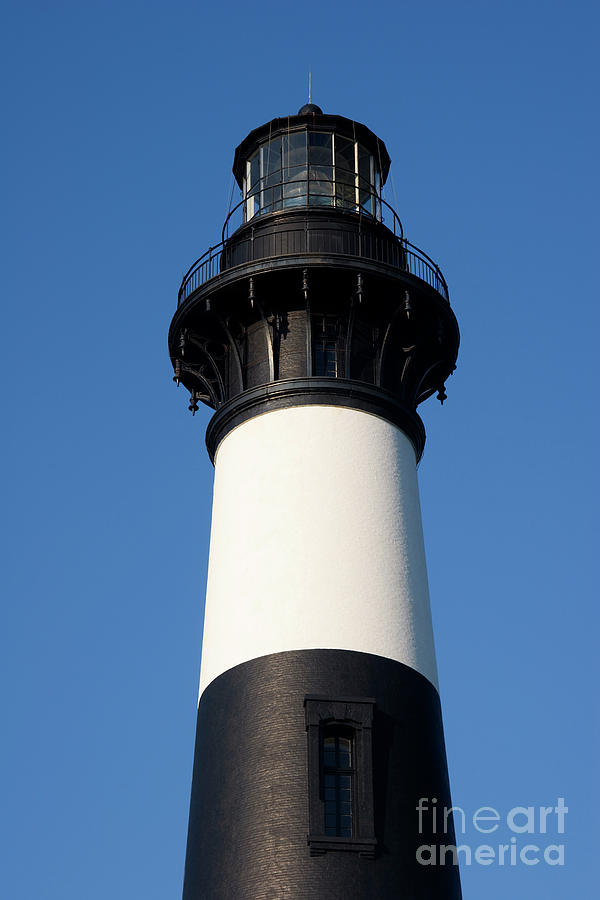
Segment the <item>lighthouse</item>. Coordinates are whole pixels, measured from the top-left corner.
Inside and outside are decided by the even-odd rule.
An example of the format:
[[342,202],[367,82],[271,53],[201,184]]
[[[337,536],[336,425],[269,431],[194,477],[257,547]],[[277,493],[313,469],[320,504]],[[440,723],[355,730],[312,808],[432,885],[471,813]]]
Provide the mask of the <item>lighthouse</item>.
[[429,865],[439,845],[454,845],[450,799],[417,480],[426,434],[416,406],[434,394],[443,402],[446,380],[455,368],[460,336],[443,274],[430,257],[407,240],[399,217],[381,196],[391,162],[384,142],[364,125],[307,103],[294,115],[276,118],[251,132],[235,150],[233,170],[242,198],[224,224],[220,240],[195,262],[183,279],[168,337],[175,381],[188,389],[192,414],[204,403],[214,410],[205,436],[215,475],[196,737],[183,900],[330,900],[458,900],[462,894],[456,864]]

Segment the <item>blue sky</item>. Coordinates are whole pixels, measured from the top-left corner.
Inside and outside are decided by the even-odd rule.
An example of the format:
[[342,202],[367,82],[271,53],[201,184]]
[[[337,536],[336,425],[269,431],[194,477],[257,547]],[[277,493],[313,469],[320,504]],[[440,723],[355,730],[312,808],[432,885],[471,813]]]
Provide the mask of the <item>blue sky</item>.
[[[2,143],[4,332],[3,367],[3,628],[3,895],[14,900],[85,900],[176,897],[180,894],[186,836],[213,473],[202,443],[209,411],[190,417],[185,394],[172,384],[165,338],[182,273],[207,246],[218,241],[229,198],[233,150],[248,131],[275,116],[294,113],[306,99],[307,69],[312,67],[313,99],[326,110],[362,121],[385,140],[393,162],[387,197],[402,217],[407,237],[440,262],[462,331],[461,354],[443,409],[432,399],[420,410],[429,434],[420,481],[453,800],[471,814],[478,808],[552,805],[562,796],[569,808],[564,835],[526,835],[534,844],[565,843],[565,866],[472,866],[462,869],[465,900],[549,899],[589,895],[599,836],[592,798],[597,790],[597,439],[598,243],[597,6],[589,2],[421,2],[205,5],[185,2],[56,2],[3,2],[0,32],[5,137]],[[510,839],[505,823],[489,840],[470,828],[464,838],[473,846]]]

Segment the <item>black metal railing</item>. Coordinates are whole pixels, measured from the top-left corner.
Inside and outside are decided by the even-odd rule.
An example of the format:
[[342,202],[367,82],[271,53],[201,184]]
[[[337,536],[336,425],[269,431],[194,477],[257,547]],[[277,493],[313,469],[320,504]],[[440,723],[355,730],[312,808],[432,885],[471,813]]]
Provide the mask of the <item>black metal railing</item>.
[[[296,243],[294,253],[282,253],[274,247],[277,239],[279,248],[285,229],[279,221],[276,231],[261,233],[261,240],[254,241],[251,236],[238,242],[228,237],[229,224],[235,209],[228,216],[223,229],[222,241],[211,247],[193,264],[183,278],[178,294],[178,306],[204,284],[223,272],[239,265],[270,258],[276,255],[293,256],[318,255],[348,255],[384,263],[411,274],[433,287],[445,300],[449,301],[448,288],[442,272],[429,256],[402,236],[401,223],[393,209],[388,207],[393,214],[393,220],[399,227],[400,235],[388,228],[388,232],[362,227],[361,219],[372,224],[376,218],[360,211],[356,213],[359,223],[358,229],[346,233],[350,239],[341,251],[333,244],[328,247],[323,241],[323,232],[319,234],[317,246],[311,247],[311,229],[302,229],[304,246],[299,249]],[[290,218],[290,232],[298,233],[298,220]],[[265,218],[263,214],[249,221],[263,222]],[[303,209],[296,206],[285,211],[295,212]],[[388,205],[378,197],[378,202]]]
[[[256,187],[238,202],[228,214],[223,226],[221,238],[224,241],[241,226],[253,221],[259,221],[266,214],[298,210],[303,208],[334,209],[354,213],[370,221],[384,222],[396,237],[403,238],[403,229],[402,222],[393,208],[370,186],[340,185],[355,194],[355,200],[349,200],[346,195],[337,195],[335,185],[331,182],[327,183],[330,189],[330,193],[323,193],[323,186],[326,182],[312,179],[310,175],[312,170],[308,170],[306,177],[270,183],[266,186],[261,185]],[[248,216],[249,205],[254,206],[255,200],[257,211]],[[290,190],[296,192],[291,197],[285,194]]]
[[179,290],[178,299],[178,306],[202,285],[221,272],[221,258],[225,241],[221,241],[219,244],[209,248],[192,266],[184,276]]

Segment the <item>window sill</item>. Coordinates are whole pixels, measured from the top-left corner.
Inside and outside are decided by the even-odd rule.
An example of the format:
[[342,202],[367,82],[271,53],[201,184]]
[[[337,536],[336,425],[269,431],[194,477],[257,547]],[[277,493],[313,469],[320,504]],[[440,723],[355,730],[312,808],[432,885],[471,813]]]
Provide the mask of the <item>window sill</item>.
[[378,841],[374,838],[356,838],[338,837],[326,835],[314,835],[308,834],[307,839],[311,856],[322,855],[329,851],[350,851],[357,852],[361,857],[373,859],[375,855],[375,848]]

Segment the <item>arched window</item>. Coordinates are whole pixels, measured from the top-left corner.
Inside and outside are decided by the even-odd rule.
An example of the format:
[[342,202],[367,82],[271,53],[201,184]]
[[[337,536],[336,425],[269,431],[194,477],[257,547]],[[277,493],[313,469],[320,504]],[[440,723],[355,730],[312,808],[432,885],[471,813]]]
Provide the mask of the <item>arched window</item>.
[[323,760],[322,783],[325,821],[324,834],[341,837],[353,837],[353,806],[356,792],[354,781],[355,776],[354,761],[353,732],[347,729],[330,728],[323,731],[322,750]]

